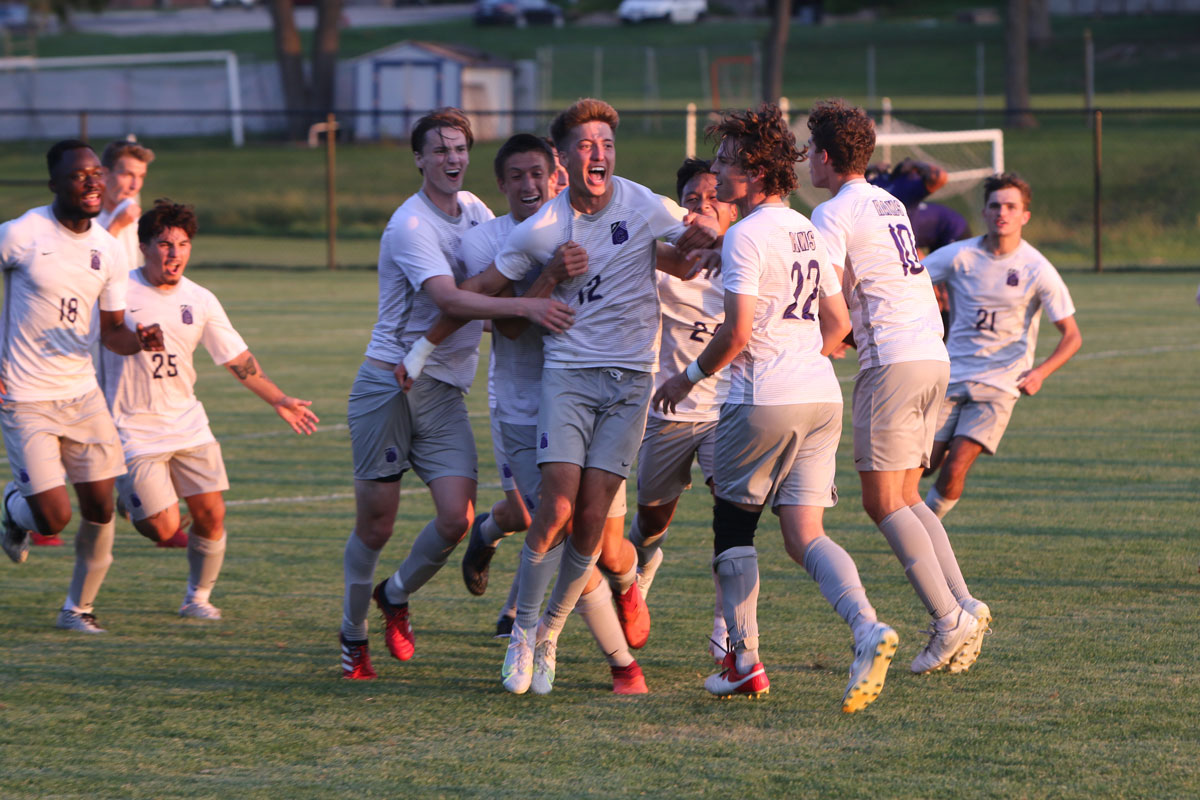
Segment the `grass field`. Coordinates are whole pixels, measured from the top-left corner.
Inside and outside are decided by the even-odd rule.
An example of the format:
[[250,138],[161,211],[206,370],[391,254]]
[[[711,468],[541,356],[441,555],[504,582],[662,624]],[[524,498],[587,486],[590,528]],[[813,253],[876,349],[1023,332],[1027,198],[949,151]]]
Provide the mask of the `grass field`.
[[[700,491],[685,495],[650,602],[655,630],[639,658],[653,693],[637,699],[612,696],[605,667],[583,627],[572,619],[563,637],[556,690],[549,697],[507,695],[498,684],[503,648],[488,635],[519,550],[516,541],[501,546],[487,598],[470,598],[461,585],[456,558],[413,599],[418,656],[404,665],[387,657],[373,622],[378,681],[353,685],[338,679],[336,631],[340,616],[342,547],[352,522],[349,444],[344,422],[346,395],[374,319],[373,273],[197,270],[191,276],[215,290],[266,369],[287,391],[313,400],[324,428],[307,440],[288,433],[267,407],[200,355],[200,387],[230,471],[229,556],[214,598],[227,617],[215,625],[175,617],[187,571],[182,552],[155,549],[120,522],[115,562],[97,605],[107,636],[82,638],[51,627],[71,570],[71,550],[35,549],[26,565],[0,564],[0,798],[665,797],[836,797],[1191,798],[1200,793],[1199,697],[1194,688],[1200,610],[1196,534],[1200,489],[1195,273],[1066,276],[1078,308],[1085,349],[1035,397],[1022,400],[998,456],[981,461],[948,524],[969,583],[997,616],[979,663],[964,676],[907,674],[925,617],[894,558],[859,506],[857,479],[850,470],[848,426],[839,461],[840,505],[827,514],[828,531],[853,554],[875,607],[902,635],[897,661],[879,702],[853,718],[837,710],[850,658],[848,634],[802,570],[787,559],[771,518],[760,527],[763,653],[774,686],[762,703],[715,702],[701,690],[711,603],[709,502]],[[407,479],[396,535],[381,563],[380,576],[397,565],[432,508],[415,479]],[[482,392],[468,398],[481,455],[481,506],[498,500]],[[1054,343],[1047,324],[1041,353]],[[855,365],[838,362],[844,380]]]

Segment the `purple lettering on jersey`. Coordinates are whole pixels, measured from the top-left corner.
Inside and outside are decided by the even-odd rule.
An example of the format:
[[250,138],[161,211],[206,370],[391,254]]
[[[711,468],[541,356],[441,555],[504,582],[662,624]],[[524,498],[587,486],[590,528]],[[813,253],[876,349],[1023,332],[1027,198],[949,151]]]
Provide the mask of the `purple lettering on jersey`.
[[398,460],[398,450],[394,447],[387,447],[385,450],[385,460],[389,463],[396,463]]
[[548,449],[548,437],[546,433],[542,433],[540,439],[539,445],[540,449]]
[[1019,278],[1017,270],[1013,269],[1008,269],[1006,282],[1008,286],[1015,287],[1019,285]]
[[30,477],[26,470],[22,468],[19,472],[18,479],[23,483],[30,483]]
[[612,241],[614,245],[621,245],[629,239],[629,235],[625,221],[620,221],[611,224],[611,229]]
[[181,320],[184,325],[192,325],[194,321],[191,305],[180,305],[181,315]]
[[90,268],[93,270],[99,271],[101,267],[100,254],[98,250],[92,249],[90,252]]

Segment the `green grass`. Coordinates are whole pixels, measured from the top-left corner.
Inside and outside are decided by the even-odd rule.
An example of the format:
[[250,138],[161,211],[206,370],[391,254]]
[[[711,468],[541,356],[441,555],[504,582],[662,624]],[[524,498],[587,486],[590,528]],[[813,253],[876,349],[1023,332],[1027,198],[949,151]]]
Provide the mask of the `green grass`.
[[[1187,798],[1200,794],[1200,745],[1196,740],[1195,643],[1200,614],[1195,528],[1200,490],[1195,274],[1069,275],[1085,349],[1034,398],[1022,399],[998,456],[981,460],[948,524],[968,581],[997,615],[979,663],[965,676],[911,676],[906,667],[920,646],[924,614],[887,546],[861,511],[846,431],[839,458],[840,504],[826,515],[827,531],[854,556],[874,606],[902,635],[897,661],[879,702],[853,718],[837,711],[850,656],[848,634],[802,570],[787,559],[771,516],[760,526],[763,650],[773,687],[761,703],[714,702],[701,689],[711,605],[709,502],[700,491],[685,495],[651,599],[655,630],[639,657],[653,693],[640,699],[611,696],[607,671],[582,626],[572,619],[563,637],[556,690],[548,698],[507,696],[497,680],[503,650],[488,634],[520,549],[515,541],[501,546],[486,599],[469,598],[461,585],[456,558],[412,601],[419,654],[405,665],[388,658],[373,624],[378,681],[354,686],[338,680],[336,635],[341,599],[341,551],[353,520],[348,433],[343,429],[346,394],[375,317],[375,276],[368,272],[198,270],[192,276],[215,291],[265,367],[285,390],[313,400],[326,428],[307,440],[291,435],[267,407],[200,355],[200,389],[230,471],[229,556],[214,598],[227,618],[212,626],[174,617],[187,571],[182,552],[155,549],[120,522],[116,558],[97,606],[107,636],[81,638],[51,627],[71,571],[71,550],[36,549],[23,567],[1,564],[0,649],[6,679],[0,685],[0,796],[7,798],[633,797],[638,796],[854,797]],[[381,561],[380,576],[398,564],[432,507],[416,481],[407,477],[395,538]],[[497,500],[482,391],[467,398],[481,452],[481,507]],[[1053,330],[1045,325],[1041,353],[1053,346]]]

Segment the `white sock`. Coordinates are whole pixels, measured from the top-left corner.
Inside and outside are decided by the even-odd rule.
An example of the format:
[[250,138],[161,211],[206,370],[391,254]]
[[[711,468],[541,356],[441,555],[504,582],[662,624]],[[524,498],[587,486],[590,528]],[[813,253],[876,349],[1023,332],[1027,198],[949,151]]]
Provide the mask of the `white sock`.
[[592,634],[598,647],[610,666],[625,667],[634,661],[629,649],[613,604],[612,594],[607,582],[602,580],[595,589],[582,595],[575,608],[575,612],[580,615]]
[[853,560],[843,548],[827,536],[818,536],[803,553],[804,567],[817,584],[823,596],[852,629],[858,624],[876,619],[876,612],[869,602]]
[[494,547],[498,541],[511,533],[503,531],[496,522],[494,514],[490,514],[480,525],[479,530],[482,538],[486,545]]
[[925,498],[925,505],[931,509],[938,519],[943,519],[946,515],[958,502],[960,498],[950,499],[944,497],[940,495],[935,486],[931,486]]
[[101,585],[113,560],[112,552],[115,535],[115,518],[106,523],[97,523],[81,518],[75,541],[75,565],[64,609],[78,613],[91,613]]
[[723,551],[714,558],[714,566],[721,586],[723,610],[729,637],[736,656],[736,666],[739,672],[745,673],[759,661],[758,653],[759,639],[757,621],[757,602],[759,591],[759,578],[756,549],[752,546],[738,546]]
[[184,603],[194,602],[199,603],[208,602],[222,567],[226,551],[227,533],[222,529],[219,539],[208,539],[200,537],[190,530],[188,534],[187,557],[189,565],[189,576]]
[[644,566],[652,559],[654,555],[661,547],[667,536],[669,528],[654,536],[646,536],[641,528],[639,515],[635,512],[630,528],[629,539],[634,545],[637,552],[637,566]]
[[532,630],[537,624],[546,592],[559,570],[565,543],[561,543],[544,553],[538,553],[532,550],[527,541],[523,547],[517,580],[518,584],[516,624],[524,630]]
[[561,631],[568,616],[577,603],[587,583],[591,569],[595,566],[599,558],[599,552],[589,555],[578,552],[569,538],[565,544],[557,578],[551,590],[541,624],[548,630],[554,632]]
[[435,522],[431,520],[420,532],[414,541],[408,556],[389,580],[385,588],[386,596],[391,603],[401,605],[408,602],[409,595],[417,591],[443,567],[458,542],[448,542],[437,532]]
[[9,498],[6,502],[10,518],[16,523],[19,529],[34,531],[38,530],[31,508],[26,498],[17,491],[17,485],[14,480],[5,487],[5,496]]
[[949,587],[960,605],[971,596],[945,529],[935,512],[923,503],[917,503],[910,507],[926,529],[944,576]]
[[511,583],[508,596],[500,612],[499,617],[511,617],[515,618],[517,611],[517,599],[519,588],[519,571],[515,573]]
[[346,542],[343,561],[344,571],[344,589],[343,616],[341,631],[345,639],[352,641],[360,641],[367,638],[368,626],[367,618],[370,606],[376,568],[382,551],[371,549],[352,531]]
[[625,573],[619,574],[611,573],[606,570],[602,570],[610,585],[613,595],[623,595],[635,584],[637,577],[637,564],[635,559],[635,563]]
[[931,540],[922,522],[909,507],[902,507],[881,520],[878,526],[905,570],[906,576],[929,613],[936,618],[942,617],[958,609],[958,604],[946,581]]

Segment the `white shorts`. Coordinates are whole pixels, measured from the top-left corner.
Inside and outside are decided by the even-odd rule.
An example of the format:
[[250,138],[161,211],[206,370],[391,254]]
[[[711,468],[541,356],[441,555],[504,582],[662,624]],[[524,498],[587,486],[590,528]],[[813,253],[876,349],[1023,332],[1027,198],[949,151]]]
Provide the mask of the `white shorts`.
[[934,441],[947,442],[956,437],[964,437],[979,443],[988,454],[994,455],[1010,420],[1018,398],[1004,391],[988,385],[969,381],[950,384],[940,411],[938,428],[934,436]]
[[926,360],[894,363],[865,369],[858,375],[853,392],[854,465],[857,471],[899,471],[928,466],[940,407],[947,388],[950,366],[947,362]]
[[168,453],[140,456],[130,459],[127,474],[117,479],[119,500],[135,521],[146,519],[174,505],[179,498],[228,490],[229,485],[219,443],[213,442],[197,447]]
[[[540,499],[541,479],[541,472],[536,460],[537,428],[531,425],[520,425],[502,422],[501,429],[503,444],[512,471],[517,490],[532,516]],[[626,482],[622,481],[608,512],[608,517],[624,517],[627,511]]]
[[543,373],[541,404],[539,409],[537,463],[555,462],[572,463],[584,468],[602,469],[626,478],[641,442],[654,383],[652,373],[614,368],[594,368],[572,369],[548,368]]
[[713,473],[713,458],[717,421],[671,421],[652,416],[647,419],[646,429],[638,455],[637,502],[643,506],[656,506],[672,502],[692,486],[691,475],[693,461],[698,461],[705,484],[711,481]]
[[494,459],[500,478],[501,489],[506,493],[514,491],[516,485],[514,479],[514,471],[503,445],[503,438],[501,424],[494,409],[489,409],[490,427],[490,433]]

